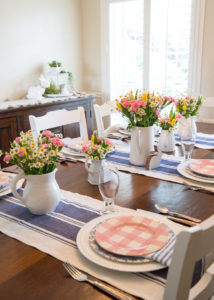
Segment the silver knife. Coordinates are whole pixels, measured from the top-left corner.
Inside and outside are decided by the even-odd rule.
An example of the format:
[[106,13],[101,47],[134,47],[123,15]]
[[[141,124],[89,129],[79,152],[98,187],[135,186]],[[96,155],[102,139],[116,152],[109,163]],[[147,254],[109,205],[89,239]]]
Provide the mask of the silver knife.
[[168,219],[182,224],[184,225],[193,226],[199,225],[198,223],[184,219],[177,217],[167,216]]

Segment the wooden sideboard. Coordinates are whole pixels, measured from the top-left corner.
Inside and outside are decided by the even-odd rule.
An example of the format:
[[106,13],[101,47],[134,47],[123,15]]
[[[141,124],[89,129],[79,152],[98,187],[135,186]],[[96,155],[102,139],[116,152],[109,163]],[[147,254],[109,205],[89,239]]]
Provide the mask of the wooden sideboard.
[[[41,116],[45,114],[50,111],[62,109],[73,110],[80,106],[82,106],[85,110],[88,131],[89,137],[93,131],[93,100],[95,99],[95,95],[89,95],[87,96],[57,101],[53,102],[48,102],[44,104],[38,104],[30,106],[25,106],[13,108],[9,108],[6,110],[0,110],[0,147],[3,151],[7,151],[10,146],[10,141],[14,140],[16,136],[18,136],[21,131],[26,131],[30,129],[29,119],[29,115]],[[54,129],[53,131],[57,133],[62,133],[63,136],[76,137],[79,135],[79,128],[78,124],[73,124]]]

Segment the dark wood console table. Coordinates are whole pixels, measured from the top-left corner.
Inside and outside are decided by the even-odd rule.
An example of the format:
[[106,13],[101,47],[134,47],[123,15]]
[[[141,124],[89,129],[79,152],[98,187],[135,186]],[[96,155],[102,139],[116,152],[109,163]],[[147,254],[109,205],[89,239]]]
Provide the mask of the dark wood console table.
[[[93,100],[95,99],[95,95],[89,95],[87,96],[62,100],[51,102],[51,101],[44,104],[38,104],[30,106],[25,106],[13,108],[9,108],[6,110],[2,110],[0,105],[0,147],[3,151],[7,151],[10,145],[10,141],[14,141],[15,137],[19,135],[20,131],[26,131],[30,129],[29,120],[28,121],[29,115],[41,116],[45,114],[50,111],[62,109],[73,110],[80,106],[82,106],[85,110],[88,131],[89,137],[93,131]],[[58,133],[62,133],[64,136],[75,137],[79,135],[79,126],[72,125],[64,126],[60,128],[56,128],[54,131]]]

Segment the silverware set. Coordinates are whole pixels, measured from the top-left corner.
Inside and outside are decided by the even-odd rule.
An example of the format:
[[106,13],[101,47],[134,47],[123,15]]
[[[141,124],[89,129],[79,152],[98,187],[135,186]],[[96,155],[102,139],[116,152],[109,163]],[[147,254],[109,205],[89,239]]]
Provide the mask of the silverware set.
[[98,288],[113,296],[117,299],[122,300],[132,300],[137,299],[130,295],[110,285],[98,280],[89,278],[86,274],[80,271],[72,265],[68,263],[63,263],[64,268],[65,268],[72,278],[78,281],[85,281]]
[[155,207],[159,212],[163,214],[167,214],[168,216],[167,218],[173,221],[186,225],[190,226],[194,226],[198,225],[201,221],[202,220],[192,217],[179,213],[170,211],[169,209],[161,205],[157,204],[155,204]]

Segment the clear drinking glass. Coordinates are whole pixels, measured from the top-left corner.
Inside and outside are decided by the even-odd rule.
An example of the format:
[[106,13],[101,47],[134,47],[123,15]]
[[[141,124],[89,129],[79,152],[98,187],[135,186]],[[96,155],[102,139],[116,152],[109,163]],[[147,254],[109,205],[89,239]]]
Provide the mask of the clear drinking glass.
[[118,191],[119,185],[119,177],[118,173],[116,169],[110,169],[107,167],[100,169],[99,178],[99,184],[98,186],[104,202],[104,207],[102,211],[101,212],[102,214],[106,214],[111,213],[117,211],[117,209],[115,206],[115,201],[116,195]]
[[191,155],[195,145],[196,141],[196,134],[197,130],[196,129],[195,121],[193,118],[190,118],[183,120],[183,122],[179,128],[179,135],[183,152],[184,154],[184,159],[185,161],[191,159]]

